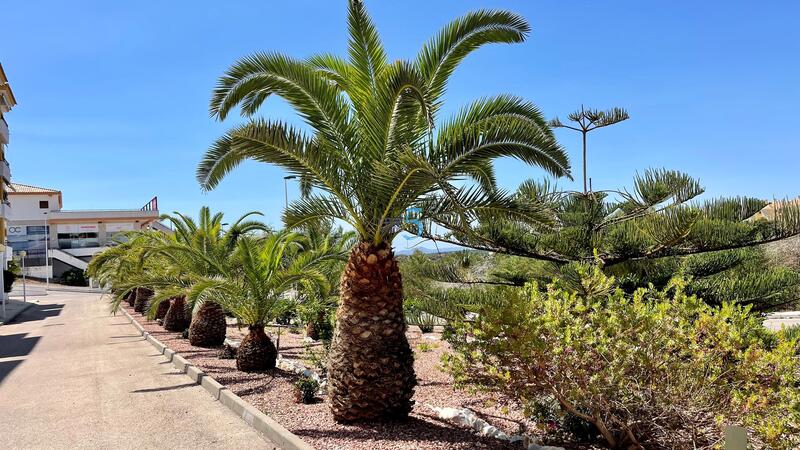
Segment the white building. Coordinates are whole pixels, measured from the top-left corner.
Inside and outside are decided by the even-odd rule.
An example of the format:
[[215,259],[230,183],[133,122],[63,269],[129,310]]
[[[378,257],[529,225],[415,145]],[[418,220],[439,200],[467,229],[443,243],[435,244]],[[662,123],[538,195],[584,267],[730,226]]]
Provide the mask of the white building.
[[[65,271],[75,268],[83,270],[93,255],[113,244],[115,235],[128,231],[150,228],[163,227],[157,220],[159,215],[156,197],[141,208],[114,210],[62,210],[62,193],[57,190],[11,182],[8,192],[11,209],[8,219],[8,245],[13,248],[13,255],[18,256],[22,250],[27,253],[25,260],[26,274],[39,278],[59,278]],[[50,257],[49,264],[46,254]]]

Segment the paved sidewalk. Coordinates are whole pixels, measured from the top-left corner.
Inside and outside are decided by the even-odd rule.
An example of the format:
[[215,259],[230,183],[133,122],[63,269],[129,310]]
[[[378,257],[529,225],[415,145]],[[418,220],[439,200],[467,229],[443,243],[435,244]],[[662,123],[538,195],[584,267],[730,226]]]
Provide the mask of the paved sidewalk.
[[9,322],[13,321],[14,318],[21,313],[26,309],[32,306],[32,303],[12,299],[8,299],[2,307],[3,311],[0,311],[0,325]]
[[140,336],[135,334],[133,326],[122,315],[110,316],[106,297],[101,299],[99,294],[67,292],[51,292],[46,296],[33,298],[37,303],[18,316],[13,322],[0,327],[0,408],[3,418],[0,424],[0,449],[66,449],[167,448],[171,449],[240,448],[274,449],[274,445],[219,403],[182,373],[178,372]]

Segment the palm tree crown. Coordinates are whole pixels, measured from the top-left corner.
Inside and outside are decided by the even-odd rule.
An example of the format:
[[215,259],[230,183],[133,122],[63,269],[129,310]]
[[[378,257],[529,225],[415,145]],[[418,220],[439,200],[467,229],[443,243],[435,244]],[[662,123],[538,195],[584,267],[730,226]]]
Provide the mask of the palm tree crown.
[[285,299],[286,294],[299,285],[307,285],[323,290],[328,288],[328,279],[320,269],[329,261],[343,258],[343,253],[330,248],[301,252],[296,251],[299,237],[296,233],[283,233],[267,236],[260,240],[249,238],[239,240],[236,251],[231,255],[232,262],[218,264],[229,269],[220,276],[212,276],[196,279],[189,295],[190,302],[212,301],[220,305],[247,325],[266,325],[279,302]]
[[213,189],[222,178],[246,158],[278,165],[300,177],[304,197],[290,205],[283,215],[286,226],[293,227],[311,220],[335,218],[351,224],[363,242],[390,242],[402,227],[397,224],[409,207],[421,208],[419,219],[473,221],[483,212],[540,221],[536,211],[517,205],[511,196],[497,190],[492,159],[509,156],[542,168],[554,176],[569,175],[569,162],[540,111],[532,103],[507,94],[479,99],[435,127],[449,77],[461,61],[474,50],[487,43],[513,43],[523,41],[531,29],[523,18],[506,11],[476,11],[455,20],[424,45],[416,59],[389,62],[376,29],[361,0],[349,1],[349,50],[347,58],[322,53],[302,61],[280,53],[257,53],[237,61],[220,80],[209,106],[212,116],[223,121],[236,106],[244,117],[251,117],[271,94],[284,98],[299,114],[312,131],[304,132],[278,120],[253,119],[230,130],[212,145],[198,167],[197,178],[204,189]]

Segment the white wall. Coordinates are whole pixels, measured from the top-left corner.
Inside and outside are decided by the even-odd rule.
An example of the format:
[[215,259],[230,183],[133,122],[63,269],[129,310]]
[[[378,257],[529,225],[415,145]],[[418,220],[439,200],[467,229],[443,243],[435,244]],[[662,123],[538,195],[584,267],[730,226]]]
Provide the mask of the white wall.
[[[35,194],[15,195],[9,192],[9,200],[11,204],[11,211],[8,217],[8,221],[39,221],[43,226],[46,215],[43,212],[58,211],[58,194]],[[39,207],[39,201],[49,201],[49,209],[43,209]]]

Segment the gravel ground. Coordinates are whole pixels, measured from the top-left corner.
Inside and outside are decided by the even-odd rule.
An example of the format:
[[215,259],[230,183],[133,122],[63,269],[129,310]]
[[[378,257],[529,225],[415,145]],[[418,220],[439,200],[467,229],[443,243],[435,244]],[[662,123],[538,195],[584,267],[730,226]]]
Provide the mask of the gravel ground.
[[[343,425],[334,421],[323,398],[311,405],[294,403],[293,384],[298,376],[279,370],[269,373],[245,373],[235,370],[235,360],[217,358],[218,349],[208,349],[192,346],[179,333],[167,332],[155,322],[148,321],[125,305],[126,311],[139,321],[148,332],[220,382],[310,444],[320,450],[367,449],[492,449],[523,448],[520,444],[511,444],[491,438],[477,436],[474,432],[438,419],[426,404],[442,407],[466,407],[472,409],[485,420],[510,434],[518,433],[523,417],[507,405],[499,404],[486,394],[475,394],[453,388],[451,377],[440,370],[440,357],[448,348],[445,342],[440,341],[437,332],[423,336],[418,332],[409,331],[409,340],[415,351],[415,368],[419,384],[414,392],[416,404],[409,419],[404,422],[390,422],[371,424]],[[304,359],[305,351],[302,334],[288,333],[283,329],[280,340],[280,352],[285,358]],[[244,334],[234,325],[229,325],[228,337],[238,339]],[[418,346],[424,342],[434,347],[423,352]],[[277,329],[267,330],[275,342]]]

